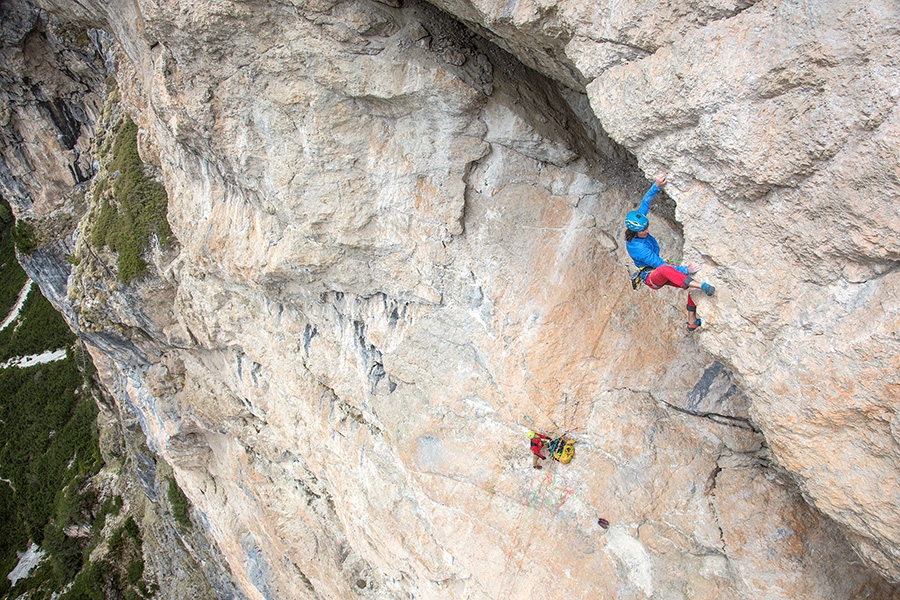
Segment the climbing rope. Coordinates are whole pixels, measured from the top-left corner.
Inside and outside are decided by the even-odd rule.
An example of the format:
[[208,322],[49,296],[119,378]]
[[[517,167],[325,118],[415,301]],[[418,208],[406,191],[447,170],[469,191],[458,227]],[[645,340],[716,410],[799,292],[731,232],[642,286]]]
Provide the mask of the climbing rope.
[[[518,577],[521,572],[530,548],[532,539],[530,534],[536,522],[536,517],[543,512],[554,519],[563,505],[574,493],[568,486],[563,476],[545,470],[535,486],[535,479],[539,472],[533,471],[530,477],[521,512],[514,533],[513,541],[507,553],[504,568],[496,598],[502,600],[512,597]],[[524,529],[526,534],[523,548],[519,549],[520,539]],[[517,565],[513,565],[516,551],[521,552]]]
[[531,510],[532,506],[531,499],[538,488],[534,488],[535,473],[537,472],[533,470],[528,485],[528,492],[519,517],[514,533],[513,541],[507,554],[504,566],[504,570],[500,580],[500,584],[496,598],[496,600],[504,600],[510,597],[510,594],[504,594],[504,590],[508,589],[512,591],[530,545],[530,538],[525,548],[517,569],[507,584],[507,578],[510,573],[510,566],[512,562],[514,554],[518,548],[520,535],[524,526],[526,518],[531,515],[537,514],[536,511]]
[[595,353],[602,339],[612,314],[615,309],[619,304],[623,295],[630,285],[630,281],[623,286],[623,287],[612,306],[601,329],[600,333],[591,351],[591,357],[596,359]]
[[584,435],[584,431],[579,426],[579,411],[584,384],[588,374],[590,361],[597,358],[596,352],[605,333],[614,310],[619,304],[630,283],[626,282],[620,291],[600,328],[600,332],[592,348],[588,363],[582,367],[580,380],[571,393],[563,391],[562,421],[561,425],[549,415],[550,420],[559,432],[560,430],[563,436],[573,433]]

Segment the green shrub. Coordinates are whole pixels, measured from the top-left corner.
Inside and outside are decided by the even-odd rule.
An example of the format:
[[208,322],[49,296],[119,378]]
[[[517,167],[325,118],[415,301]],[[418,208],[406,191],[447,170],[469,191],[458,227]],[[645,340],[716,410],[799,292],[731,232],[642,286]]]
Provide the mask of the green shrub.
[[126,574],[127,580],[130,585],[137,585],[142,580],[144,571],[144,561],[139,557],[132,560],[128,565],[126,569]]
[[136,544],[141,544],[141,537],[139,528],[135,520],[132,516],[129,516],[125,522],[123,528],[125,534]]
[[75,577],[81,569],[83,562],[83,550],[77,539],[66,536],[63,527],[50,523],[46,528],[41,545],[42,549],[47,553],[47,566],[49,571],[47,577],[51,586],[55,589],[60,589]]
[[116,495],[106,499],[99,510],[92,526],[92,532],[95,537],[100,534],[105,524],[106,518],[109,514],[114,516],[118,515],[123,505],[123,501],[121,496]]
[[142,257],[149,247],[151,236],[156,235],[162,247],[170,244],[172,235],[167,219],[167,196],[164,186],[146,174],[137,149],[137,125],[126,115],[115,125],[110,133],[114,136],[109,150],[111,155],[106,168],[106,175],[97,178],[93,193],[100,201],[99,212],[95,215],[91,233],[91,242],[96,247],[106,247],[117,253],[118,278],[123,284],[146,273],[147,264]]
[[108,541],[109,558],[105,566],[107,575],[107,585],[118,592],[127,598],[132,597],[141,598],[144,594],[138,593],[147,590],[147,586],[143,578],[145,566],[143,560],[142,539],[139,527],[133,517],[129,516],[124,523],[113,532]]
[[[16,260],[14,243],[8,226],[0,224],[0,322],[4,319],[15,304],[19,293],[29,278]],[[0,208],[6,208],[0,197]]]
[[0,332],[0,363],[11,357],[38,354],[49,349],[53,350],[70,347],[76,338],[60,314],[41,293],[39,288],[33,288],[23,306],[18,318],[19,326],[9,326]]
[[10,207],[7,201],[0,195],[0,226],[4,229],[10,225],[14,222],[14,218]]
[[190,528],[192,524],[189,516],[190,502],[178,485],[174,478],[170,477],[168,481],[168,489],[167,494],[173,517],[179,525],[186,528]]
[[25,221],[17,221],[12,230],[12,238],[18,251],[24,254],[29,254],[37,248],[38,243],[34,228],[31,224]]
[[89,563],[78,575],[68,592],[61,597],[66,600],[105,600],[105,590],[108,586],[109,572],[110,568],[106,561],[101,561],[98,563]]

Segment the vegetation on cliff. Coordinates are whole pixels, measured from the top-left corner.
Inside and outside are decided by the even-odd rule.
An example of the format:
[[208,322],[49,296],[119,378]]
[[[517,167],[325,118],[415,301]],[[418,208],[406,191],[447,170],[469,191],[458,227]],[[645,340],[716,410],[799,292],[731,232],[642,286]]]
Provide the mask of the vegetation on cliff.
[[[71,555],[80,555],[77,541],[62,534],[63,530],[79,521],[91,504],[90,497],[79,493],[84,483],[101,466],[94,424],[98,410],[91,395],[90,363],[75,345],[75,338],[62,318],[37,290],[33,288],[16,319],[0,332],[0,360],[64,348],[68,351],[63,360],[23,368],[11,367],[0,369],[0,437],[4,440],[0,449],[0,474],[4,484],[0,486],[0,563],[4,577],[0,582],[0,593],[9,591],[11,582],[5,577],[18,563],[17,551],[23,552],[31,542],[44,546],[50,559],[46,561],[47,578],[57,571],[61,575],[70,569],[61,566],[72,563],[77,573],[81,560],[72,560]],[[19,291],[27,278],[15,259],[9,223],[5,223],[0,239],[0,309],[9,312]]]
[[171,508],[171,512],[175,520],[181,527],[190,528],[192,525],[189,514],[190,510],[190,502],[173,477],[169,477],[168,482],[167,496]]
[[133,516],[129,516],[122,525],[114,529],[107,542],[108,553],[105,558],[95,562],[88,563],[83,571],[77,577],[68,591],[60,597],[69,600],[103,600],[108,597],[111,590],[118,592],[114,597],[123,597],[127,600],[135,600],[152,597],[156,590],[156,585],[148,585],[144,579],[143,543],[141,532]]
[[[67,349],[63,359],[21,368],[16,366],[0,367],[0,555],[0,598],[105,598],[114,589],[117,597],[136,598],[151,596],[153,588],[144,581],[140,531],[132,517],[114,527],[105,527],[108,517],[117,515],[123,505],[122,498],[106,492],[94,477],[103,466],[98,440],[96,391],[92,363],[59,313],[34,287],[14,320],[0,332],[0,363],[12,357],[38,354],[48,350]],[[28,278],[14,258],[11,220],[0,220],[0,311],[6,316]],[[10,576],[32,542],[40,549],[39,564]],[[109,559],[90,560],[93,551],[105,542]]]
[[102,120],[98,123],[93,153],[101,165],[91,187],[93,202],[88,221],[90,225],[90,243],[95,249],[106,248],[116,253],[116,266],[118,281],[126,283],[146,273],[147,264],[142,255],[150,248],[154,235],[160,246],[170,245],[172,235],[167,219],[167,196],[164,186],[149,174],[139,155],[137,141],[138,127],[127,114],[121,114],[117,104],[118,94],[113,80],[109,80]]
[[128,115],[123,115],[112,129],[113,137],[105,177],[97,177],[94,192],[99,201],[99,212],[91,232],[91,242],[96,247],[106,247],[117,253],[118,280],[125,283],[146,273],[147,264],[142,255],[148,249],[152,235],[156,235],[161,245],[167,244],[172,236],[166,217],[167,197],[164,186],[145,174],[137,149],[137,126]]
[[[0,315],[0,319],[4,318],[10,311],[16,302],[18,296],[28,277],[15,261],[15,253],[13,247],[13,235],[0,235],[0,276]],[[13,217],[8,205],[4,200],[0,200],[0,231],[8,231],[13,222]]]

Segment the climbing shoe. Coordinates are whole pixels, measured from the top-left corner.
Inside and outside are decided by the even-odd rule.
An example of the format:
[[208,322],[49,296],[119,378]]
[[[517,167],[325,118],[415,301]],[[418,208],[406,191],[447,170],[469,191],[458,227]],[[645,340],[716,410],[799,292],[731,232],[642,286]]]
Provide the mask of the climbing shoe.
[[693,323],[688,322],[687,327],[690,332],[692,332],[699,328],[702,324],[702,323],[701,319],[697,318],[696,317]]
[[704,291],[707,296],[713,296],[715,292],[715,287],[707,283],[703,283],[701,287],[702,291]]
[[601,519],[598,519],[598,524],[604,529],[608,529],[609,525],[609,521],[603,518],[599,518]]

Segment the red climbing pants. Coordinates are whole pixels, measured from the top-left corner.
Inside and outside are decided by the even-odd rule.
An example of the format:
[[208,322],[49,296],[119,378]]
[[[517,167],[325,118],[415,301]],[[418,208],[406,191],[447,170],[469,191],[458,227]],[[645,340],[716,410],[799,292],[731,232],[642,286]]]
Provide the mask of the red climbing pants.
[[645,278],[644,282],[650,287],[657,290],[667,285],[680,288],[687,288],[687,281],[688,275],[682,273],[667,264],[663,264],[655,269]]

